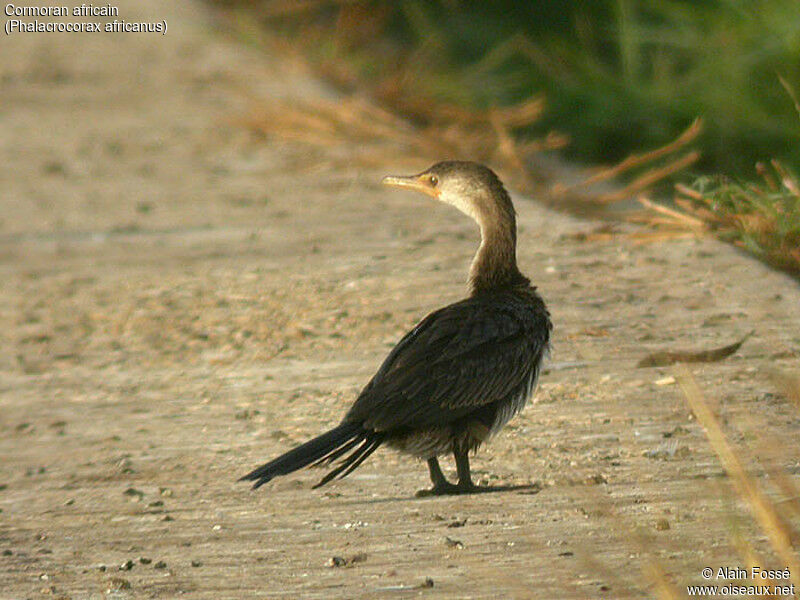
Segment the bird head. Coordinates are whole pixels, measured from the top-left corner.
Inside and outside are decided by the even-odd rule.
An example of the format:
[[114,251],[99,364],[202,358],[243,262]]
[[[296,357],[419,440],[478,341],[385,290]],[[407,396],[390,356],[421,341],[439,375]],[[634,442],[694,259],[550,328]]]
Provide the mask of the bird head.
[[513,217],[514,213],[510,198],[496,174],[489,168],[477,163],[468,161],[444,161],[435,164],[419,174],[407,176],[388,176],[383,178],[382,183],[386,185],[414,190],[425,194],[445,203],[452,205],[475,220],[482,226],[486,218],[499,212],[509,214]]

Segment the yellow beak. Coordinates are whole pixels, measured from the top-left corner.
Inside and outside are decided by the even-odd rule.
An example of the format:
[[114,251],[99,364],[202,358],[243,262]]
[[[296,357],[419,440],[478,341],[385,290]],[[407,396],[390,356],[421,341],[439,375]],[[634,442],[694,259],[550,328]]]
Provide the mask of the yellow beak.
[[382,179],[381,183],[385,185],[396,187],[409,189],[426,194],[437,199],[438,195],[437,190],[431,185],[425,175],[414,175],[412,176],[387,176]]

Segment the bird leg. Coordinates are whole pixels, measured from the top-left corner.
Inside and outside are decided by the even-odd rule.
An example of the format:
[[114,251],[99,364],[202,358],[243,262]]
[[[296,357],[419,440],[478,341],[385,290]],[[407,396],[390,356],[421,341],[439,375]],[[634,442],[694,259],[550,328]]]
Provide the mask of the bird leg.
[[427,464],[428,464],[431,480],[435,488],[444,487],[451,485],[447,480],[441,469],[437,457],[428,458]]
[[419,490],[416,495],[420,497],[436,495],[458,494],[458,486],[449,482],[443,473],[436,457],[432,457],[427,460],[430,475],[433,486],[431,489],[427,489]]
[[435,495],[451,495],[477,492],[480,488],[471,481],[469,462],[467,450],[454,450],[458,476],[458,484],[449,483],[443,473],[436,457],[429,458],[427,462],[433,487],[431,489],[421,490],[417,493],[417,497]]
[[456,493],[471,493],[480,491],[479,487],[472,482],[471,478],[468,451],[468,448],[455,448],[454,453],[458,477],[458,483],[456,487],[460,490]]

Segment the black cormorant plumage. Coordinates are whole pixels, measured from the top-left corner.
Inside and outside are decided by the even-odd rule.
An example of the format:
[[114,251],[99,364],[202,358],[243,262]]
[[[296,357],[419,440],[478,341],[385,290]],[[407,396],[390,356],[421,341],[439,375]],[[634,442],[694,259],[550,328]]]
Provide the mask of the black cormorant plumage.
[[[427,461],[433,486],[429,493],[438,494],[468,493],[485,490],[471,481],[468,455],[499,430],[523,407],[534,390],[543,356],[547,352],[552,325],[545,304],[527,278],[520,273],[516,261],[516,218],[512,201],[497,176],[488,167],[472,162],[445,160],[417,175],[383,178],[383,184],[415,190],[452,205],[477,221],[481,234],[481,243],[469,272],[470,293],[467,298],[429,314],[398,342],[338,426],[243,476],[259,487],[274,478],[313,464],[336,464],[315,487],[351,473],[383,443]],[[451,452],[455,458],[459,482],[449,483],[438,464],[438,457]]]

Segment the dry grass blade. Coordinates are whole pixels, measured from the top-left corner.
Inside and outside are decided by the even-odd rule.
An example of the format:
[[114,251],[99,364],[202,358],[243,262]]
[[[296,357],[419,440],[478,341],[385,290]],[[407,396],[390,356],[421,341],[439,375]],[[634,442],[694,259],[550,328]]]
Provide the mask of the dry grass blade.
[[647,208],[666,216],[670,218],[670,223],[680,226],[686,226],[695,229],[702,230],[706,229],[706,225],[704,221],[656,203],[643,196],[639,196],[638,202]]
[[614,203],[625,199],[646,189],[657,182],[687,167],[697,161],[700,157],[699,151],[691,151],[680,158],[662,167],[651,169],[635,179],[629,184],[620,190],[598,196],[598,201],[604,203]]
[[698,351],[668,351],[656,352],[648,355],[639,361],[637,368],[667,366],[678,363],[690,363],[713,362],[722,360],[735,353],[742,345],[753,333],[753,330],[738,341],[732,344],[710,350]]
[[497,108],[492,111],[495,117],[506,127],[524,127],[533,123],[539,119],[545,108],[545,101],[543,97],[533,97],[516,105],[502,108]]
[[416,127],[393,113],[357,96],[334,101],[321,100],[305,103],[287,103],[276,100],[255,102],[249,114],[239,119],[238,123],[262,135],[278,137],[320,146],[330,146],[347,141],[359,140],[365,155],[371,154],[367,144],[394,145],[400,154],[433,160],[445,156],[469,156],[476,160],[495,163],[514,184],[523,189],[531,189],[533,184],[526,166],[526,158],[531,152],[563,146],[564,140],[558,135],[519,144],[511,131],[514,127],[527,125],[541,114],[543,100],[535,98],[515,106],[484,111],[472,111],[451,105],[431,104],[423,108],[424,103],[415,105],[418,119],[423,111],[427,111],[422,124]]
[[690,199],[679,197],[675,197],[674,200],[675,204],[685,212],[681,214],[686,217],[692,217],[692,215],[704,223],[704,228],[708,229],[721,221],[713,212],[697,205]]
[[782,164],[774,158],[771,163],[776,172],[780,175],[782,185],[796,197],[800,198],[800,184],[795,176],[788,172]]
[[748,505],[752,513],[769,540],[772,547],[785,566],[789,568],[794,583],[800,588],[800,560],[792,546],[791,533],[779,517],[774,505],[748,474],[736,453],[730,445],[717,419],[708,405],[696,382],[686,367],[680,366],[675,368],[676,376],[690,407],[702,426],[711,445],[729,476],[737,493]]
[[[683,212],[652,203],[645,206],[653,213],[658,213],[660,218],[652,217],[643,221],[653,225],[668,225],[698,232],[698,222],[703,222],[706,230],[711,230],[719,237],[736,245],[747,249],[775,267],[796,275],[800,275],[800,180],[780,162],[773,160],[768,167],[760,162],[757,167],[764,184],[750,184],[744,185],[721,179],[698,179],[694,188],[679,184],[675,186],[678,195],[673,200]],[[665,223],[660,219],[667,215],[672,219],[672,223]]]
[[676,191],[691,199],[698,201],[702,201],[704,197],[701,193],[683,184],[678,183],[675,186]]
[[662,157],[673,153],[679,150],[694,140],[702,130],[702,119],[698,118],[682,134],[672,142],[654,150],[641,154],[635,154],[628,157],[621,162],[614,166],[603,170],[579,184],[581,186],[586,186],[598,183],[612,179],[636,167],[650,163]]

